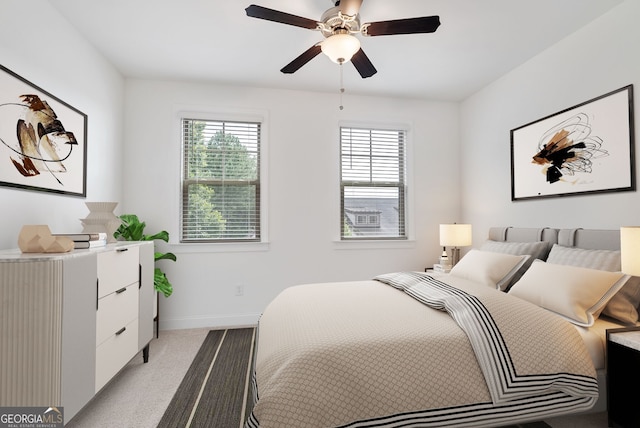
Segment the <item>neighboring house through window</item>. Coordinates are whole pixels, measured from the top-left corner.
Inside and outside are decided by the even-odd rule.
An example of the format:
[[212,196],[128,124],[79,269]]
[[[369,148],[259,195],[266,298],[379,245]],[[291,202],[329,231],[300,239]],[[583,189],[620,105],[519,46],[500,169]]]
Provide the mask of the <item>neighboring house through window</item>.
[[261,122],[223,121],[182,118],[182,143],[183,153],[181,226],[180,230],[181,242],[255,242],[261,240],[260,183],[260,148]]
[[406,239],[406,179],[405,175],[406,153],[406,130],[375,129],[340,127],[341,153],[341,217],[342,221],[341,240],[370,239]]

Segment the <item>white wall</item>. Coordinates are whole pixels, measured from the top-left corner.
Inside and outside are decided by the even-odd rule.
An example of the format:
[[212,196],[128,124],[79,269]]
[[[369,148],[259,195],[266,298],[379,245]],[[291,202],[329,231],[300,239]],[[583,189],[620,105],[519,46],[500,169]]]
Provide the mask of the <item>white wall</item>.
[[[420,269],[438,259],[437,226],[440,222],[463,221],[474,224],[474,242],[481,242],[492,225],[618,228],[621,224],[639,224],[640,199],[635,192],[510,202],[509,130],[630,83],[640,84],[639,30],[634,19],[640,15],[640,4],[635,0],[628,1],[458,105],[425,101],[345,96],[345,111],[338,111],[339,95],[220,86],[211,84],[133,80],[126,81],[46,2],[34,0],[0,0],[0,63],[89,115],[87,200],[113,200],[121,203],[115,213],[136,212],[149,224],[149,231],[169,229],[177,239],[179,143],[176,133],[174,111],[178,104],[213,109],[258,110],[268,115],[268,246],[257,251],[222,251],[217,247],[196,248],[175,244],[165,247],[178,255],[178,263],[162,262],[177,291],[170,299],[161,299],[162,328],[227,325],[253,322],[270,299],[284,287],[305,282],[363,279],[389,270]],[[410,124],[413,147],[412,228],[414,239],[405,245],[346,247],[335,242],[338,204],[338,125],[341,120]],[[81,230],[78,219],[88,214],[82,198],[0,187],[1,217],[0,248],[15,248],[21,225],[48,223],[54,231]],[[235,285],[244,285],[245,296],[234,297]]]
[[[640,94],[640,27],[636,24],[640,13],[640,1],[628,0],[616,8],[464,101],[461,106],[461,148],[463,220],[474,225],[474,242],[481,242],[486,236],[486,230],[491,226],[550,227],[572,227],[616,229],[623,225],[640,225],[640,197],[636,191],[529,200],[511,201],[510,164],[510,130],[630,84],[635,84],[635,130],[640,128],[639,104]],[[640,165],[636,149],[636,165]]]
[[[191,110],[250,112],[257,111],[266,115],[267,170],[266,183],[269,245],[257,250],[245,251],[237,246],[189,245],[173,244],[162,248],[176,253],[178,262],[160,261],[174,287],[174,294],[168,299],[161,298],[160,316],[162,328],[233,325],[255,322],[267,303],[285,287],[301,283],[365,279],[384,272],[409,269],[420,270],[436,261],[440,253],[436,242],[439,223],[459,221],[458,104],[397,99],[344,96],[345,110],[339,112],[339,95],[210,85],[180,82],[132,80],[126,82],[125,175],[126,187],[123,206],[147,222],[147,231],[168,230],[176,241],[179,206],[180,146],[176,109],[187,106]],[[413,241],[401,244],[347,246],[337,243],[339,219],[339,124],[341,120],[374,123],[409,124],[413,153],[411,167],[413,173],[411,221]],[[234,296],[236,285],[244,286],[244,296]]]
[[[254,322],[269,300],[284,287],[303,282],[362,279],[390,270],[421,269],[437,260],[440,251],[434,244],[440,222],[459,221],[460,209],[458,152],[458,104],[380,98],[344,97],[345,111],[338,112],[339,95],[281,91],[174,82],[126,80],[47,3],[35,0],[0,0],[0,63],[88,115],[87,198],[0,187],[1,214],[0,249],[16,248],[19,229],[25,224],[48,224],[53,232],[79,232],[82,228],[79,220],[88,214],[84,201],[117,201],[116,214],[135,213],[148,223],[148,232],[166,229],[177,239],[180,151],[174,112],[176,104],[206,109],[260,110],[268,115],[267,187],[269,244],[257,251],[231,251],[209,246],[204,249],[174,244],[169,249],[178,255],[178,263],[162,262],[176,290],[170,299],[161,299],[161,328],[228,325]],[[360,246],[356,248],[337,244],[338,206],[338,125],[340,120],[409,124],[413,152],[410,220],[412,240],[402,245]],[[233,296],[236,285],[244,286],[244,297]]]
[[[46,2],[35,0],[0,0],[0,64],[88,115],[87,162],[87,199],[77,197],[0,187],[0,249],[17,247],[17,239],[21,227],[26,224],[48,224],[52,232],[79,232],[83,229],[79,220],[89,213],[83,201],[121,200],[122,194],[122,176],[120,172],[122,145],[124,81],[121,75],[108,63]],[[13,168],[5,151],[1,153],[0,168]]]

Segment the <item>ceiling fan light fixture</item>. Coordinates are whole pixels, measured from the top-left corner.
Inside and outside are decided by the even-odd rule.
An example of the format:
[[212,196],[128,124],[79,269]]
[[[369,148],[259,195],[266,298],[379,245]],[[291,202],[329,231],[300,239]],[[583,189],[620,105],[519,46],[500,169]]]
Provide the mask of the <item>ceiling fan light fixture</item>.
[[342,34],[334,34],[325,39],[321,44],[321,51],[330,58],[333,62],[338,64],[350,61],[353,56],[360,48],[360,40],[351,34]]

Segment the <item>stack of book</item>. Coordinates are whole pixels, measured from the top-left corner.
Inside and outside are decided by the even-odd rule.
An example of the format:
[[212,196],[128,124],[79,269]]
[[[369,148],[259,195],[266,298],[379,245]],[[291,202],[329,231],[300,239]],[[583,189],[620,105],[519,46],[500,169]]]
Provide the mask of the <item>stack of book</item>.
[[74,242],[74,249],[84,249],[105,246],[107,243],[107,234],[103,232],[98,232],[96,233],[83,233],[61,234],[54,234],[54,236],[62,236],[66,237],[70,239]]
[[435,272],[444,273],[448,273],[451,271],[452,267],[451,265],[439,264],[435,264],[433,265],[433,269]]

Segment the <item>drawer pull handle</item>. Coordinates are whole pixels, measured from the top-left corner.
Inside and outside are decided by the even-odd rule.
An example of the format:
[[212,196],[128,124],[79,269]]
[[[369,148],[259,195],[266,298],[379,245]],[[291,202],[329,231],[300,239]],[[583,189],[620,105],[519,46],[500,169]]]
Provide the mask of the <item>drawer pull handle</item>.
[[116,291],[116,294],[119,294],[125,292],[127,290],[126,287],[124,287]]
[[128,248],[120,248],[115,250],[117,251],[115,252],[123,252],[128,251]]
[[117,336],[123,333],[126,329],[126,327],[123,327],[114,334]]

